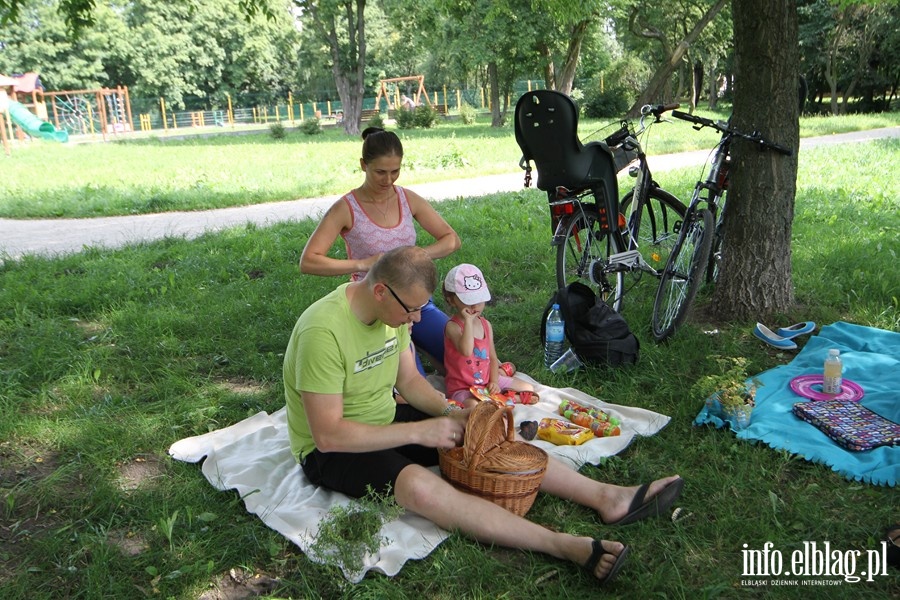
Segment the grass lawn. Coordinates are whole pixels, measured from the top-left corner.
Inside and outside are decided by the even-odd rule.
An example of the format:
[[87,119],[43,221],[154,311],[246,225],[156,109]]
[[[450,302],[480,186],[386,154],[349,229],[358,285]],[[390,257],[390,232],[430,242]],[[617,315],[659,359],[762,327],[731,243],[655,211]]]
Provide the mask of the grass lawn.
[[[106,598],[196,598],[232,573],[271,582],[271,598],[574,598],[612,597],[633,598],[807,598],[806,587],[742,588],[742,548],[797,548],[804,540],[825,542],[842,551],[874,549],[884,527],[899,520],[900,497],[895,489],[859,484],[786,452],[739,441],[727,431],[691,426],[704,401],[688,393],[692,383],[715,368],[714,355],[747,357],[753,374],[788,362],[793,355],[774,352],[751,336],[752,323],[708,323],[703,316],[704,293],[691,319],[669,344],[656,345],[648,331],[652,288],[646,281],[632,292],[624,314],[642,342],[639,365],[618,370],[590,369],[567,376],[543,371],[537,325],[554,280],[545,196],[532,190],[441,203],[438,208],[463,237],[463,249],[438,263],[441,273],[460,261],[477,263],[488,277],[496,300],[488,309],[500,355],[551,386],[575,386],[610,402],[647,408],[673,417],[659,435],[637,440],[619,455],[583,470],[591,477],[631,485],[677,471],[688,481],[680,506],[693,515],[674,523],[664,518],[616,529],[605,527],[591,511],[540,495],[528,518],[552,528],[624,541],[634,549],[617,583],[600,592],[593,580],[570,564],[540,555],[488,547],[454,534],[424,560],[410,561],[394,579],[371,573],[359,585],[348,585],[337,571],[311,562],[296,548],[247,512],[234,492],[215,492],[194,465],[172,461],[165,451],[176,440],[230,425],[258,412],[282,408],[281,357],[296,318],[308,304],[334,288],[339,279],[299,276],[296,264],[304,242],[316,224],[310,221],[240,227],[188,241],[173,238],[114,250],[91,250],[57,259],[29,257],[0,265],[0,588],[9,599]],[[798,306],[780,324],[814,320],[822,326],[839,320],[900,331],[900,199],[900,183],[888,164],[900,164],[900,140],[884,140],[845,148],[821,147],[801,154],[792,261]],[[250,155],[262,149],[284,153],[284,162],[234,170],[267,172],[252,184],[258,202],[292,187],[281,179],[305,148],[296,136],[283,145],[265,141],[163,142],[77,147],[35,145],[12,155],[13,172],[29,162],[92,151],[94,172],[112,175],[139,156],[182,163],[154,175],[169,209],[192,187],[193,161]],[[316,189],[334,194],[359,182],[352,163],[359,146],[327,135],[313,141],[327,165],[348,170]],[[484,143],[484,163],[507,164],[518,157],[508,129],[501,135],[452,136],[441,156]],[[898,598],[900,571],[883,578],[814,589],[818,598]],[[62,165],[47,185],[58,186],[60,207],[89,189]],[[194,209],[207,195],[217,203],[233,192],[233,172],[184,201]],[[402,184],[437,171],[437,152],[408,151],[430,166],[404,169]],[[666,188],[690,189],[697,169],[665,173]],[[430,148],[432,133],[411,132],[406,144]],[[144,187],[121,174],[120,188],[142,198]],[[100,189],[83,203],[103,205]],[[5,214],[15,213],[5,191]]]
[[[360,183],[360,140],[331,127],[322,134],[312,137],[293,130],[284,140],[276,140],[266,133],[235,136],[158,138],[76,145],[37,141],[14,149],[11,157],[3,157],[3,175],[0,179],[0,217],[23,218],[58,217],[90,217],[208,209],[342,194]],[[512,125],[497,129],[485,124],[466,126],[456,121],[445,121],[433,130],[397,130],[404,143],[403,181],[405,185],[474,176],[516,172],[521,153],[514,139]],[[719,137],[707,130],[698,134],[686,122],[676,121],[654,127],[646,149],[650,155],[713,147]],[[900,124],[900,112],[881,115],[858,115],[847,117],[809,117],[801,120],[801,135],[805,137]],[[609,121],[583,120],[579,132],[583,140],[600,139],[614,130],[604,128]],[[725,114],[700,113],[724,119]]]

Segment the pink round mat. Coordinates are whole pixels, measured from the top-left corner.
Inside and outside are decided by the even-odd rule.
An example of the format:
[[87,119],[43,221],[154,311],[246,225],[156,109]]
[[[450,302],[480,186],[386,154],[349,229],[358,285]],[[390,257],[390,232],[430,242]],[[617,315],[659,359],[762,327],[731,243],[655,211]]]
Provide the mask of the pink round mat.
[[813,375],[801,375],[794,378],[790,381],[790,387],[793,392],[801,396],[815,401],[838,400],[857,402],[864,396],[864,391],[860,385],[848,379],[843,379],[842,384],[842,392],[836,395],[822,393],[823,375]]

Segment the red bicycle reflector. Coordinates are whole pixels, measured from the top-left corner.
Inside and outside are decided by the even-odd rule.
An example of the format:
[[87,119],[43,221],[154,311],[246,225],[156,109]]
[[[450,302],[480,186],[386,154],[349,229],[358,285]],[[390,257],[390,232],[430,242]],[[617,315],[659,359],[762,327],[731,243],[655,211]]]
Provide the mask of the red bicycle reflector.
[[551,214],[557,218],[572,214],[575,212],[574,202],[566,202],[564,203],[555,203],[551,205]]

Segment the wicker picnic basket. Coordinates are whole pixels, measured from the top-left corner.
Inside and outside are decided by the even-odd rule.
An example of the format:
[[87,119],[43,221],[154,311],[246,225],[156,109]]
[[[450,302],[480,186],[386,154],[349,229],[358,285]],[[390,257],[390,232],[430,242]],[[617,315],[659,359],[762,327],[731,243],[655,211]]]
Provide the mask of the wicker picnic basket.
[[543,450],[525,442],[515,441],[514,422],[511,408],[500,406],[492,402],[482,402],[476,406],[469,417],[463,446],[439,452],[439,465],[443,476],[459,489],[487,499],[520,516],[525,516],[533,503],[546,470],[548,458]]

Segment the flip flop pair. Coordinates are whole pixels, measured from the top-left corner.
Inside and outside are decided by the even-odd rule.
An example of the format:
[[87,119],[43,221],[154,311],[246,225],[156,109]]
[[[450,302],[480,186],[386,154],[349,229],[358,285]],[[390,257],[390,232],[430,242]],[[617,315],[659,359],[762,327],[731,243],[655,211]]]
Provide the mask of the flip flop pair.
[[793,338],[810,333],[815,329],[815,322],[803,322],[783,328],[779,328],[774,332],[761,323],[757,323],[753,333],[755,337],[776,348],[784,350],[790,350],[798,348],[796,343],[792,341]]

